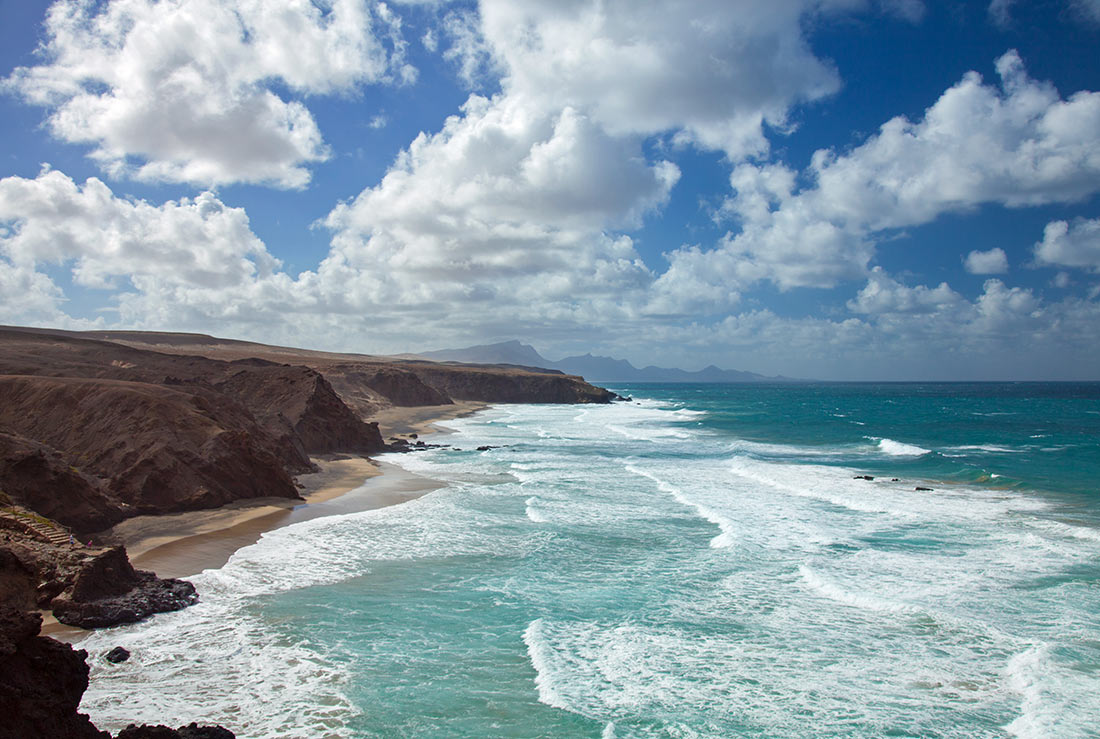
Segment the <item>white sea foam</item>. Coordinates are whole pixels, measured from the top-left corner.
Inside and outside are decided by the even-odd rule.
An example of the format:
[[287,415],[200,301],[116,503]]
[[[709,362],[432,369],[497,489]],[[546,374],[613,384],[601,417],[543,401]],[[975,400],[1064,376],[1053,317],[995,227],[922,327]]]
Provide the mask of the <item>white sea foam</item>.
[[809,588],[825,597],[840,603],[862,609],[878,612],[914,614],[922,613],[922,609],[908,604],[862,593],[847,591],[835,583],[821,576],[805,565],[799,565],[799,574]]
[[535,682],[540,701],[546,705],[564,710],[573,710],[558,691],[555,685],[559,668],[556,667],[554,653],[543,634],[543,618],[533,620],[529,623],[523,634],[523,639],[530,662],[536,673]]
[[892,456],[919,456],[930,453],[931,450],[914,445],[896,441],[888,438],[882,438],[877,440],[877,448],[883,453]]
[[966,451],[979,451],[997,453],[1023,453],[1027,450],[1022,449],[1005,447],[1004,446],[989,444],[978,444],[976,445],[963,445],[950,447],[949,450]]
[[527,516],[532,522],[539,523],[546,523],[547,519],[545,516],[537,506],[538,500],[536,497],[532,496],[525,501],[525,511]]
[[683,494],[681,490],[659,478],[655,474],[632,465],[627,465],[626,470],[632,473],[649,479],[656,483],[660,490],[669,494],[678,502],[695,510],[698,515],[718,527],[722,533],[710,540],[710,547],[715,548],[728,548],[734,545],[736,534],[736,528],[730,519],[720,514],[712,508],[702,504]]

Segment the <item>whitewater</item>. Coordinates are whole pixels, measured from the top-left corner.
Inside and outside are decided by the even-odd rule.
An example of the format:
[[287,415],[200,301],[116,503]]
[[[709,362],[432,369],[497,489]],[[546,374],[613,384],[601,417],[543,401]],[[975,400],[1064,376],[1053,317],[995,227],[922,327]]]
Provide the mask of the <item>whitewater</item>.
[[[672,386],[615,387],[633,400],[606,406],[504,405],[446,423],[448,448],[382,458],[446,486],[399,506],[311,520],[269,532],[222,567],[193,577],[202,602],[189,609],[94,634],[79,645],[91,652],[92,682],[81,706],[100,727],[116,730],[129,723],[221,722],[242,737],[707,737],[766,736],[1078,737],[1096,735],[1100,706],[1100,385]],[[117,666],[101,655],[120,644],[135,655]]]

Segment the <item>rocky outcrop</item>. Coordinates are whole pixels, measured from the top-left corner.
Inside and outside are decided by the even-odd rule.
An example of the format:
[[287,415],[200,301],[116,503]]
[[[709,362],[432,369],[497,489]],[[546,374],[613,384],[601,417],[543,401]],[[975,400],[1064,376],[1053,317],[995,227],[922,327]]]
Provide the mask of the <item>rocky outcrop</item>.
[[[86,661],[87,653],[48,637],[39,636],[41,621],[40,614],[0,605],[0,717],[0,739],[111,739],[111,735],[96,728],[86,714],[79,713],[79,704],[88,684],[89,668]],[[193,723],[176,729],[160,726],[129,726],[117,735],[119,739],[234,739],[234,733],[218,726],[199,726]]]
[[41,615],[9,607],[0,607],[0,694],[0,737],[27,739],[110,739],[110,735],[96,729],[87,716],[78,712],[79,703],[88,683],[89,669],[85,661],[86,654],[50,638],[38,636],[41,626]]
[[292,366],[252,361],[246,369],[239,370],[217,385],[217,389],[243,401],[261,422],[276,423],[278,418],[285,420],[301,442],[303,450],[309,454],[344,452],[370,453],[381,451],[384,445],[376,424],[366,423],[343,402],[326,379],[315,370],[302,366]]
[[199,599],[191,582],[169,578],[161,579],[151,572],[134,570],[123,547],[114,547],[87,559],[76,571],[66,589],[48,603],[59,622],[83,628],[95,628],[137,622],[153,614],[178,610],[193,604]]
[[12,528],[5,528],[0,536],[0,605],[22,609],[33,608],[50,609],[61,623],[86,628],[102,627],[139,621],[155,613],[178,610],[198,601],[195,589],[189,582],[173,579],[162,579],[150,572],[134,570],[123,548],[95,549],[80,546],[54,545]]

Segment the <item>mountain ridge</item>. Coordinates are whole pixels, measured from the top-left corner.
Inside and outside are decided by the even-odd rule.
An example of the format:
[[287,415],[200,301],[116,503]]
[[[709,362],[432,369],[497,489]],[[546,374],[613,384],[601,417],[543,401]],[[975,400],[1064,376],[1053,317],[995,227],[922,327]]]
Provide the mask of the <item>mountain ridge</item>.
[[762,382],[788,382],[797,381],[781,376],[768,376],[741,370],[722,369],[712,364],[703,369],[694,371],[650,365],[639,369],[627,360],[590,354],[570,356],[557,361],[544,358],[533,346],[514,340],[452,349],[422,352],[416,356],[435,361],[492,364],[503,364],[554,370],[570,375],[579,375],[592,382],[739,383]]

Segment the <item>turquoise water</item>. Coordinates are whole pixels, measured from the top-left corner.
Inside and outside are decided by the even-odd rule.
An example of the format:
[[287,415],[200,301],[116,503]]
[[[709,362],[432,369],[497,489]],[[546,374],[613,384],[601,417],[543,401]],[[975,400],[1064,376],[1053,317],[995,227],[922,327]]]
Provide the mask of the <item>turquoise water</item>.
[[[386,459],[448,486],[392,508],[311,520],[269,533],[218,569],[195,577],[203,602],[190,609],[95,635],[81,645],[93,652],[93,681],[82,708],[115,730],[134,718],[175,725],[198,718],[224,723],[244,737],[879,737],[1095,737],[1100,713],[1100,388],[1097,384],[778,385],[652,385],[614,388],[635,400],[606,406],[500,406],[448,424],[452,448]],[[135,652],[130,662],[109,666],[96,656],[119,643]]]

